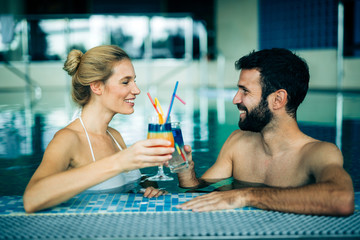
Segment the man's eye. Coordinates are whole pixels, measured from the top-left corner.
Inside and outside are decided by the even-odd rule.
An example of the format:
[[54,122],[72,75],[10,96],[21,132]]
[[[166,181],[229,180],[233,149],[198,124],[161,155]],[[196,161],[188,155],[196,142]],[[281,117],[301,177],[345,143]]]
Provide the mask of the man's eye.
[[248,90],[244,89],[240,89],[240,90],[243,94],[247,94],[248,92]]
[[123,81],[122,84],[127,85],[129,82],[130,81]]

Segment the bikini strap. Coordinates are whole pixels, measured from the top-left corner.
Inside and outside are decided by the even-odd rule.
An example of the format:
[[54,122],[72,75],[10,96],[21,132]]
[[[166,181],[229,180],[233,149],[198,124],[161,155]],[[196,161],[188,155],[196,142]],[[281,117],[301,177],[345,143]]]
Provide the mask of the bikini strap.
[[116,140],[110,132],[111,131],[107,130],[108,134],[112,137],[113,141],[114,141],[120,150],[121,152],[122,150],[122,149],[118,142]]
[[95,158],[92,147],[90,139],[84,124],[80,116],[79,115],[79,119],[85,131],[86,136],[88,141],[91,153],[93,160],[95,163]]

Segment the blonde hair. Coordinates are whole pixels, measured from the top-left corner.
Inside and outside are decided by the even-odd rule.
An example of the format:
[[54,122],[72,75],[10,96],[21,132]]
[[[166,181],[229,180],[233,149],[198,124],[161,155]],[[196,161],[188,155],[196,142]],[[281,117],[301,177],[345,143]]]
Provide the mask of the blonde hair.
[[90,83],[97,81],[102,81],[105,83],[108,78],[113,74],[113,67],[115,63],[125,59],[131,60],[130,58],[124,50],[117,46],[111,45],[104,45],[102,46],[95,47],[89,50],[84,54],[79,50],[73,49],[68,55],[63,68],[72,78],[72,97],[75,102],[81,106],[85,105],[89,102],[91,94],[90,87]]

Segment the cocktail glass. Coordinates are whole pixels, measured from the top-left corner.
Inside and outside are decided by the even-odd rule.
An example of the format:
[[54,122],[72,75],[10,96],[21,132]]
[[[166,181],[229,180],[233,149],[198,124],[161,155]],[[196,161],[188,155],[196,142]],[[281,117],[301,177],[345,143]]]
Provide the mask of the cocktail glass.
[[[171,123],[159,124],[155,119],[151,120],[150,121],[148,125],[148,133],[147,138],[150,139],[164,139],[168,140],[172,143],[170,147],[175,147],[173,135],[171,128]],[[158,167],[158,171],[156,175],[153,176],[148,178],[149,181],[171,181],[175,179],[165,174],[163,167],[163,165],[162,165]]]
[[171,172],[173,173],[177,173],[182,171],[188,168],[188,161],[184,148],[184,143],[182,133],[180,126],[180,122],[171,122],[171,127],[174,139],[175,145],[175,151],[172,155],[172,159],[169,160],[168,168],[169,167]]

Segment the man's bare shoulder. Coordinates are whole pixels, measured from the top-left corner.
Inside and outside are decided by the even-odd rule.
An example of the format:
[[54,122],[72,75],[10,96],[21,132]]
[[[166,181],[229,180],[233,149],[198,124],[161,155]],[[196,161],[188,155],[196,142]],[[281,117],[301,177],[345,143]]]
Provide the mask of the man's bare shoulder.
[[223,152],[225,152],[230,156],[238,156],[242,154],[244,152],[241,150],[255,151],[256,146],[258,146],[260,139],[260,137],[258,133],[251,132],[249,131],[236,130],[230,134],[223,146]]
[[245,145],[247,144],[245,139],[249,138],[248,133],[240,130],[236,130],[231,133],[222,147],[217,159],[214,165],[209,169],[205,172],[202,178],[207,179],[224,179],[233,176],[234,166],[238,166],[241,160],[245,160],[248,158],[240,157],[248,152],[244,150],[253,151]]
[[230,134],[229,138],[235,138],[239,139],[250,138],[258,135],[257,133],[249,131],[245,131],[238,129],[234,131]]
[[249,144],[251,137],[252,134],[241,130],[234,130],[229,136],[223,145],[219,156],[222,158],[232,159],[232,157],[234,154],[238,155],[241,150],[242,149],[248,144]]
[[245,143],[243,142],[249,143],[257,141],[259,137],[259,134],[257,133],[252,132],[248,131],[243,131],[239,129],[240,130],[236,130],[231,133],[227,140],[227,142],[232,143],[236,142],[239,143]]
[[343,158],[342,154],[340,150],[335,144],[328,142],[316,140],[314,140],[304,145],[303,149],[302,147],[302,152],[303,158],[306,162],[308,166],[311,166],[317,168],[328,165],[333,164],[342,166],[343,164]]
[[315,140],[311,141],[304,145],[303,149],[304,153],[311,155],[310,156],[315,155],[313,156],[320,155],[326,155],[324,156],[333,155],[337,155],[335,156],[341,155],[341,151],[340,150],[335,144],[328,142],[317,140],[313,139]]

